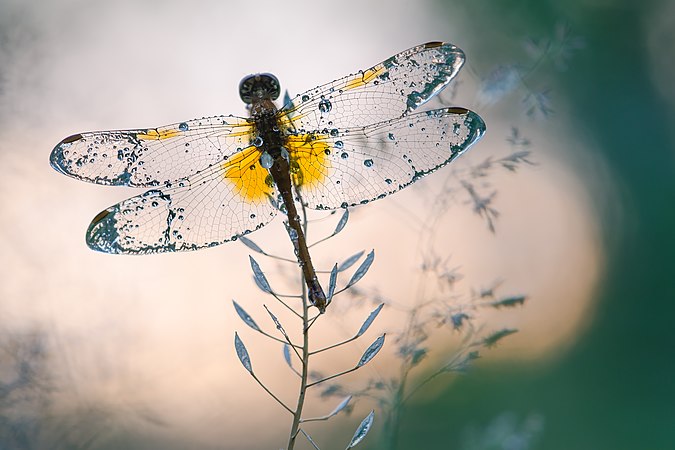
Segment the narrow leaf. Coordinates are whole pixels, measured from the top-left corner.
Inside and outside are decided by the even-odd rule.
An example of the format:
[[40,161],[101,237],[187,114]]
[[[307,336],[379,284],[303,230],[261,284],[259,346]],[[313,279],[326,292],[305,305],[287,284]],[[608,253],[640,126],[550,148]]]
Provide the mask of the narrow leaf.
[[350,449],[354,447],[363,440],[369,431],[372,425],[374,418],[374,411],[371,411],[367,417],[363,420],[357,429],[354,435],[346,449]]
[[276,328],[281,332],[284,337],[288,339],[288,336],[283,327],[278,319],[269,309],[266,305],[263,305],[275,324]]
[[275,315],[266,307],[265,308],[275,324],[276,328],[279,330],[283,330],[283,328],[281,324]]
[[372,311],[361,327],[357,333],[356,337],[363,335],[367,330],[380,312],[384,305],[382,302],[376,309]]
[[413,351],[410,363],[413,367],[419,364],[426,356],[428,352],[426,348],[420,348]]
[[465,313],[459,312],[461,313],[456,313],[451,316],[451,320],[453,327],[454,330],[459,330],[463,327],[464,323],[471,318]]
[[283,355],[286,362],[288,366],[292,369],[293,369],[291,358],[290,350],[290,346],[288,344],[284,344],[283,349]]
[[374,250],[370,250],[372,251],[368,254],[363,262],[355,272],[346,287],[350,287],[357,283],[360,279],[364,277],[367,272],[372,264],[374,260]]
[[351,256],[341,263],[338,268],[338,272],[341,272],[349,268],[354,264],[360,259],[364,252],[365,251],[361,251]]
[[494,347],[499,341],[508,336],[517,332],[517,329],[512,329],[504,328],[506,329],[499,330],[489,335],[482,340],[483,345],[487,347]]
[[272,290],[265,276],[260,267],[253,257],[249,255],[251,267],[253,272],[255,281],[260,289],[267,293],[272,293]]
[[247,371],[253,374],[250,358],[246,348],[236,332],[235,333],[235,348],[240,361]]
[[382,347],[384,343],[385,337],[385,333],[376,339],[368,348],[364,353],[358,363],[356,367],[360,367],[366,364],[375,357]]
[[267,255],[267,253],[262,250],[256,243],[249,239],[244,236],[239,236],[239,241],[241,242],[250,249],[255,252],[265,255]]
[[300,432],[305,436],[308,441],[313,447],[316,450],[320,450],[320,449],[307,432],[306,432],[302,429],[300,429]]
[[233,300],[233,304],[236,312],[243,321],[246,324],[253,329],[257,331],[262,331],[253,319],[237,302]]
[[350,396],[345,397],[336,407],[327,417],[328,418],[332,417],[336,415],[344,409],[348,404],[352,398],[352,395],[348,395]]
[[513,296],[515,297],[510,297],[495,301],[490,303],[490,306],[497,308],[506,307],[506,308],[518,306],[523,305],[526,299],[526,296]]
[[327,298],[327,305],[331,301],[335,291],[337,279],[338,269],[338,267],[336,263],[335,265],[331,271],[329,282]]
[[292,109],[293,104],[292,106],[291,98],[288,91],[287,89],[284,93],[283,102],[284,108]]
[[349,210],[345,208],[343,214],[338,223],[332,236],[336,235],[342,231],[346,225],[348,221],[349,217]]

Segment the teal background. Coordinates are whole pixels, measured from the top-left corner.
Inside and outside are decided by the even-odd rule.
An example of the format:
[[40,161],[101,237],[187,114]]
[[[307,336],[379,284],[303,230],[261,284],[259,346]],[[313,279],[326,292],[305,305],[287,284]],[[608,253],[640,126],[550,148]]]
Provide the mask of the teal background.
[[[591,323],[562,357],[540,364],[507,363],[483,365],[448,388],[435,401],[411,406],[403,423],[400,448],[416,448],[422,438],[429,448],[458,448],[468,426],[484,427],[506,410],[522,421],[533,412],[543,416],[543,430],[530,448],[547,449],[675,449],[675,334],[672,327],[675,310],[675,277],[673,272],[675,213],[675,154],[672,141],[673,112],[652,84],[644,35],[650,25],[643,2],[607,2],[597,7],[586,1],[555,2],[519,1],[477,1],[461,3],[474,19],[474,29],[489,28],[489,35],[524,36],[554,29],[556,23],[566,19],[576,34],[584,37],[587,46],[572,58],[570,69],[557,75],[555,88],[576,114],[570,119],[574,128],[593,138],[619,188],[614,193],[617,204],[607,204],[603,198],[595,198],[607,257],[606,275],[601,285]],[[491,42],[483,39],[473,54],[490,54]],[[457,2],[445,2],[445,12],[450,15]],[[662,57],[673,59],[675,51]]]

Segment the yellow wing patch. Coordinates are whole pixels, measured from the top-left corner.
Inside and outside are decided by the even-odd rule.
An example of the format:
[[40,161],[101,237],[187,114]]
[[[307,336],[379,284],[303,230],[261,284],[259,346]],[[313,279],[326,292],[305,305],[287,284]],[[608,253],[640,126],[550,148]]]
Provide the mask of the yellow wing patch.
[[[289,135],[286,141],[286,145],[290,158],[290,170],[293,183],[297,187],[310,187],[321,184],[328,177],[330,146],[325,135],[311,134]],[[222,164],[223,176],[227,181],[234,184],[238,193],[247,200],[254,201],[262,200],[273,194],[271,177],[267,169],[263,168],[260,163],[261,150],[254,146],[251,146],[234,155],[227,161]]]
[[183,133],[179,130],[175,129],[166,129],[162,130],[154,129],[149,129],[144,133],[139,133],[135,136],[139,139],[146,140],[161,140],[175,137]]
[[273,193],[272,188],[266,181],[269,174],[267,170],[261,166],[259,160],[261,152],[257,147],[251,146],[234,155],[229,160],[222,164],[223,175],[226,180],[234,184],[239,194],[243,197],[248,200],[256,201],[263,200]]
[[386,72],[386,68],[383,64],[379,64],[371,68],[360,73],[351,79],[347,81],[343,89],[348,90],[360,87],[365,85],[371,82],[376,78]]
[[299,187],[309,187],[322,183],[328,175],[330,147],[326,135],[313,134],[288,135],[286,146],[290,156],[290,169],[294,184]]

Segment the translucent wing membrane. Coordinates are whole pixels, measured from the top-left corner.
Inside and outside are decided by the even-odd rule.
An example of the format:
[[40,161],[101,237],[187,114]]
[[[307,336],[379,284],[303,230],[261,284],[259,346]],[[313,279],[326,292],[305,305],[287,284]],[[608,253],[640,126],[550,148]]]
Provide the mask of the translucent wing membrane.
[[414,110],[427,101],[447,85],[457,74],[465,60],[464,53],[458,48],[448,43],[432,42],[409,49],[394,56],[375,66],[311,90],[294,98],[291,103],[285,106],[285,120],[292,132],[300,133],[317,130],[346,129],[364,126],[400,117]]
[[485,133],[485,124],[477,114],[462,108],[447,108],[411,114],[400,118],[363,127],[340,131],[334,136],[329,134],[320,136],[326,149],[325,157],[320,160],[322,167],[313,171],[325,174],[322,178],[313,178],[311,183],[299,186],[303,201],[312,209],[332,209],[362,204],[384,197],[405,187],[431,172],[449,163],[464,152]]
[[267,224],[275,215],[277,210],[269,200],[276,192],[264,182],[267,172],[257,164],[259,156],[257,149],[251,148],[239,161],[220,164],[178,182],[175,187],[161,190],[151,190],[143,194],[123,201],[102,212],[93,220],[87,232],[87,243],[92,249],[108,253],[127,253],[138,254],[192,250],[212,246],[235,239],[239,236],[255,230]]
[[422,112],[416,109],[444,88],[457,74],[464,62],[464,53],[454,45],[435,42],[418,46],[398,54],[371,68],[316,88],[298,96],[272,117],[273,109],[249,119],[227,116],[203,118],[157,128],[83,133],[68,137],[58,144],[51,153],[51,165],[60,172],[74,178],[98,184],[154,188],[144,194],[124,200],[102,212],[93,220],[87,232],[87,243],[93,249],[109,253],[149,253],[191,250],[220,244],[257,229],[268,223],[276,215],[278,193],[267,169],[277,148],[267,148],[258,133],[276,139],[288,152],[291,181],[309,207],[317,209],[333,209],[366,203],[397,191],[456,158],[480,138],[485,130],[485,124],[477,114],[462,108],[448,108]]
[[248,146],[251,138],[252,126],[247,119],[231,116],[221,116],[193,120],[157,128],[117,131],[91,132],[74,135],[65,139],[54,148],[50,157],[51,165],[57,170],[71,177],[98,184],[146,187],[151,186],[171,186],[172,182],[190,176],[217,164],[244,147]]

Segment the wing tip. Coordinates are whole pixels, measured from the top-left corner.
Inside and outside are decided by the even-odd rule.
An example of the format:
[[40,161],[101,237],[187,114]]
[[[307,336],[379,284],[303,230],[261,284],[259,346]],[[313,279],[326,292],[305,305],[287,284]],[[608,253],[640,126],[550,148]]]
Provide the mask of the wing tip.
[[77,133],[67,137],[62,140],[59,144],[59,145],[66,144],[70,144],[79,140],[83,139],[83,137],[81,133]]
[[69,165],[65,153],[72,144],[82,139],[82,135],[78,133],[67,137],[57,144],[52,151],[50,155],[50,164],[52,168],[61,173],[70,176],[72,175],[69,169]]
[[453,44],[447,42],[439,41],[431,41],[421,45],[422,48],[427,49],[434,49],[444,47],[448,50],[452,51],[452,52],[461,54],[463,57],[464,53],[463,50]]
[[473,145],[482,138],[485,133],[486,133],[487,127],[485,122],[480,115],[473,111],[465,109],[465,114],[471,118],[471,123],[470,127],[471,131],[468,141],[467,149]]
[[123,249],[119,245],[119,234],[116,227],[115,208],[113,207],[102,211],[94,217],[87,230],[86,235],[86,243],[89,248],[95,251],[111,254],[116,254],[123,253]]

